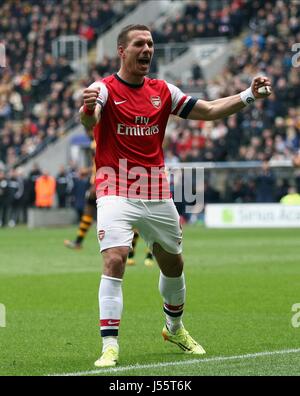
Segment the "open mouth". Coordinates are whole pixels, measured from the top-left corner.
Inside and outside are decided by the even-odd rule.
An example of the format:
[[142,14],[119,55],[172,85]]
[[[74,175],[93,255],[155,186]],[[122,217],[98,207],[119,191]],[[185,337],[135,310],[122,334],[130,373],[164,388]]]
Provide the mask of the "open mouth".
[[138,59],[138,63],[144,65],[149,65],[150,63],[150,59],[146,58],[141,58],[143,59]]

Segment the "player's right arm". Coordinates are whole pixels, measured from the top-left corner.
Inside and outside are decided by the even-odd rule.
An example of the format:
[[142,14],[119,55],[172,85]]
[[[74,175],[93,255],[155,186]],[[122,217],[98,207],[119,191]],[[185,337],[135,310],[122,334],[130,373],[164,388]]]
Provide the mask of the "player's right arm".
[[101,112],[102,108],[101,104],[97,101],[100,91],[100,87],[90,87],[86,88],[83,92],[83,106],[79,109],[80,120],[89,135],[92,134],[93,127],[100,121],[101,117]]
[[96,81],[87,88],[83,90],[83,105],[79,111],[81,123],[83,124],[88,134],[93,138],[93,129],[96,124],[100,122],[102,112],[108,98],[108,91],[106,86],[103,81]]

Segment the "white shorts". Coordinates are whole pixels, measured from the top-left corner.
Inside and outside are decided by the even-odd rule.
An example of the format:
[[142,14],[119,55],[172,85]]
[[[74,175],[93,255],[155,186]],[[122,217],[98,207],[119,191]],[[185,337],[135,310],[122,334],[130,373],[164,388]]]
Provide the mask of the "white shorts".
[[134,199],[118,196],[105,196],[97,199],[97,235],[101,252],[109,248],[121,246],[125,246],[132,247],[133,232],[133,228],[137,229],[141,236],[147,244],[151,251],[155,242],[161,245],[163,249],[172,254],[178,254],[182,252],[182,233],[179,215],[172,199],[158,201],[154,201]]

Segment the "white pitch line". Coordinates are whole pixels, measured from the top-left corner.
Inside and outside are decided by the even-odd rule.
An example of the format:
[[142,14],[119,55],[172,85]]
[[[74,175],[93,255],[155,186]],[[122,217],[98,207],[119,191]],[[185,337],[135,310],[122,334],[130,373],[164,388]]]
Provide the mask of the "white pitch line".
[[208,358],[178,361],[174,362],[157,363],[141,365],[141,364],[130,365],[128,366],[111,368],[86,371],[72,373],[50,374],[47,376],[78,376],[98,374],[104,373],[106,374],[126,371],[130,370],[145,369],[151,369],[155,368],[173,366],[184,365],[188,365],[198,363],[206,363],[213,362],[234,360],[243,359],[248,359],[265,356],[279,355],[284,354],[296,353],[300,353],[300,348],[296,349],[290,349],[274,351],[269,351],[254,353],[247,354],[243,355],[227,356],[219,356]]

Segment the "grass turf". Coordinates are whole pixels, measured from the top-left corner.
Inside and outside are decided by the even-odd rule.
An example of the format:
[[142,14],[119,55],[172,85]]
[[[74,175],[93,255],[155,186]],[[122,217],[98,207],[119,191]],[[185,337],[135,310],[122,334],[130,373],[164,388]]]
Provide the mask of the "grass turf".
[[[185,326],[207,351],[202,362],[187,362],[198,357],[183,354],[175,345],[164,342],[160,334],[164,321],[161,300],[158,290],[158,267],[148,268],[143,265],[144,243],[140,241],[136,257],[138,265],[127,268],[123,285],[124,309],[120,332],[120,368],[126,371],[102,371],[96,375],[160,375],[173,376],[194,375],[299,375],[300,353],[287,353],[229,360],[214,360],[214,357],[242,355],[268,351],[276,351],[300,348],[300,328],[292,328],[292,304],[300,302],[299,291],[300,230],[208,230],[198,226],[186,226],[184,230],[185,273],[187,284],[187,300],[184,318]],[[5,304],[7,316],[5,328],[0,328],[0,375],[42,375],[94,371],[93,362],[100,354],[100,344],[98,332],[98,288],[102,264],[94,231],[90,232],[82,251],[70,251],[63,246],[63,239],[75,235],[75,228],[29,230],[24,227],[0,230],[0,303]],[[125,368],[137,364],[149,366],[143,368]],[[164,363],[176,362],[173,366]],[[163,363],[161,368],[156,363]]]

